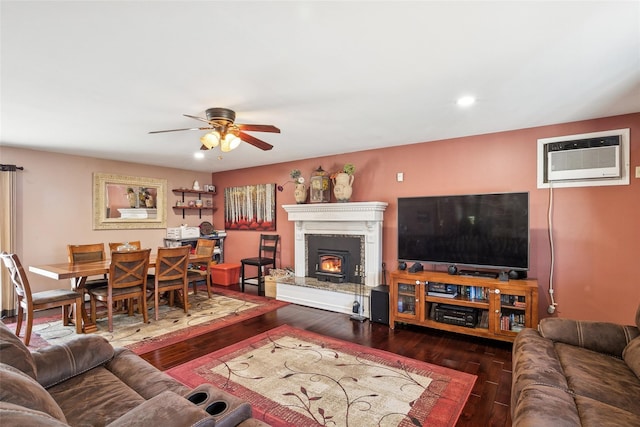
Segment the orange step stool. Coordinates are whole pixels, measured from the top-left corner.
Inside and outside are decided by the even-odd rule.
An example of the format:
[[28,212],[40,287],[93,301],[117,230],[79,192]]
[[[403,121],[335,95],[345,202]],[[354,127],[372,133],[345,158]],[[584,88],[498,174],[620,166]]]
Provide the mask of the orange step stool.
[[211,282],[218,285],[227,286],[238,284],[239,280],[241,264],[237,263],[223,263],[221,264],[214,264],[210,266],[211,274]]

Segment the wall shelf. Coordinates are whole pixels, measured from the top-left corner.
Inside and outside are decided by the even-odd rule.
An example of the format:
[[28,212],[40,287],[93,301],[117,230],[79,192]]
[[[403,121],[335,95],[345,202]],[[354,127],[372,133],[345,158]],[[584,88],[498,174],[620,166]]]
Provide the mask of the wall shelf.
[[[199,200],[202,200],[202,196],[213,196],[217,193],[208,191],[187,189],[174,189],[171,191],[177,194],[181,194],[182,199],[181,201],[183,205],[186,203],[185,194],[197,195]],[[186,211],[193,211],[197,210],[199,214],[199,218],[202,219],[202,210],[211,210],[212,212],[217,209],[213,206],[204,206],[200,207],[192,206],[173,206],[173,209],[176,210],[182,211],[182,216],[184,220]]]

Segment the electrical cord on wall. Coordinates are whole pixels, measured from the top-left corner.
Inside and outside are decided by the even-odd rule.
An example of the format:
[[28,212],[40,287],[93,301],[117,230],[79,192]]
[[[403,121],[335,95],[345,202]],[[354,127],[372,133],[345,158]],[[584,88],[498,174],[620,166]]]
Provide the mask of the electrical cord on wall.
[[555,302],[554,295],[553,279],[554,273],[554,266],[555,258],[554,253],[553,230],[553,223],[552,219],[553,207],[553,187],[551,182],[549,182],[549,193],[548,216],[548,229],[550,245],[550,250],[551,260],[550,264],[549,285],[549,289],[548,291],[550,296],[551,304],[548,306],[547,311],[550,314],[554,314],[556,310],[557,303]]

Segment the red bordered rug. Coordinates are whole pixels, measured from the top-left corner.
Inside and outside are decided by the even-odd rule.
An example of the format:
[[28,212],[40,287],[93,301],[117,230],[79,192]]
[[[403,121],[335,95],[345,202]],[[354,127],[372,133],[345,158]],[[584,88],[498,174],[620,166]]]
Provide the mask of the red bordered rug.
[[[186,315],[181,307],[170,307],[164,303],[159,306],[159,321],[155,320],[154,308],[149,309],[149,322],[145,324],[140,313],[130,317],[126,313],[114,315],[114,332],[108,332],[106,313],[97,320],[97,334],[103,336],[115,347],[126,347],[138,354],[142,354],[248,319],[279,308],[289,303],[223,288],[215,288],[210,300],[207,295],[206,288],[200,287],[197,295],[189,294],[190,311]],[[61,316],[35,319],[29,348],[36,349],[49,345],[63,343],[75,337],[75,326],[62,326]],[[21,337],[23,337],[26,327],[23,322]],[[10,330],[15,330],[15,324],[8,324]]]
[[207,382],[251,403],[256,417],[274,426],[293,426],[298,427],[323,425],[342,426],[454,426],[475,383],[477,376],[363,346],[284,325],[169,370],[168,374],[191,387]]

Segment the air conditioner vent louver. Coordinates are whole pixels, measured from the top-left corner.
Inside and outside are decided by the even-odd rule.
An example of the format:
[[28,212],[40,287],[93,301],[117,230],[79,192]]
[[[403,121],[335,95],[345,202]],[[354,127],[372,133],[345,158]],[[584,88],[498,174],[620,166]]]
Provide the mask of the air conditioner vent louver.
[[552,181],[574,179],[600,178],[605,177],[620,177],[620,145],[615,145],[596,148],[581,148],[558,151],[549,151],[548,168],[548,179]]

